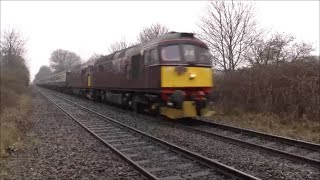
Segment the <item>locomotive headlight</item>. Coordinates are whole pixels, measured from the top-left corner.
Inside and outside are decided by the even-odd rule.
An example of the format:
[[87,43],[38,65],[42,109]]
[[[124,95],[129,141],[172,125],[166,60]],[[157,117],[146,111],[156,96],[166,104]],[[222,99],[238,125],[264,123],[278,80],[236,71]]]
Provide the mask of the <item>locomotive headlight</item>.
[[189,76],[190,79],[194,79],[196,76],[196,74],[194,73],[190,73]]

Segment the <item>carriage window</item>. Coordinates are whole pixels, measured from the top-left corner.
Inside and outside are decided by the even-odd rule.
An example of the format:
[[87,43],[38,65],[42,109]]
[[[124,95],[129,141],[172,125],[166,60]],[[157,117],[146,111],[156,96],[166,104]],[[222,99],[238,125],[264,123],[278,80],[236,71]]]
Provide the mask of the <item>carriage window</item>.
[[185,61],[190,62],[196,61],[195,52],[195,46],[193,45],[183,45],[183,52]]
[[162,48],[161,53],[162,60],[167,61],[180,61],[181,59],[180,50],[178,45],[170,45],[172,46],[167,46]]
[[157,54],[157,49],[152,49],[150,52],[150,60],[149,64],[155,64],[159,62],[158,53]]

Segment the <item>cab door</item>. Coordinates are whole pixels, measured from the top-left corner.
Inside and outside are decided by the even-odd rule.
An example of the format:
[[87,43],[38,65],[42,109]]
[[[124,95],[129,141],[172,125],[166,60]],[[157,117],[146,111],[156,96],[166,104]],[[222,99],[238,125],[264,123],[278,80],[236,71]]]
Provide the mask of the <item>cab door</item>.
[[92,85],[93,70],[93,66],[91,65],[89,66],[88,66],[83,69],[82,68],[81,75],[81,86],[84,88],[88,88],[89,86],[89,89]]
[[157,47],[155,47],[145,51],[144,56],[144,75],[145,79],[144,84],[146,89],[147,88],[154,89],[159,87],[158,82],[160,81],[159,70],[159,56]]
[[89,89],[92,85],[93,71],[93,67],[91,64],[89,67],[88,65],[87,78],[87,87],[89,87]]
[[82,69],[81,72],[81,86],[82,88],[86,88],[87,86],[87,82],[88,84],[87,79],[87,67],[86,67]]
[[143,71],[144,75],[143,86],[144,88],[148,88],[149,86],[149,79],[150,79],[152,78],[148,76],[149,74],[149,65],[150,53],[149,51],[145,51],[143,55],[143,59],[144,73]]
[[143,67],[143,62],[141,54],[136,55],[132,56],[131,69],[131,75],[132,79],[135,84],[133,84],[133,87],[138,88],[144,87],[143,86]]

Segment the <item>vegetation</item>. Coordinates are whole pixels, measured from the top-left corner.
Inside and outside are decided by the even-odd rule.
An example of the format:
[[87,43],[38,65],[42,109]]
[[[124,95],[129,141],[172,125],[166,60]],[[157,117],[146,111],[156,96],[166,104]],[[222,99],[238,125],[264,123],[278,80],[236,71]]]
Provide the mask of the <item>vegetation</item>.
[[[277,134],[287,135],[292,137],[319,142],[320,126],[319,120],[320,118],[320,77],[319,72],[320,66],[319,57],[311,57],[292,62],[284,62],[280,64],[273,64],[240,69],[235,71],[223,73],[216,77],[216,86],[215,93],[218,93],[219,97],[215,104],[216,108],[220,115],[234,116],[238,116],[237,121],[232,122],[244,125],[243,123],[248,121],[247,116],[251,116],[256,113],[258,117],[250,118],[250,127],[255,128],[253,123],[256,121],[256,129],[270,131],[272,131]],[[243,118],[239,122],[239,117]]]
[[200,36],[209,46],[213,56],[213,62],[215,69],[215,86],[213,94],[216,114],[213,119],[225,123],[272,133],[316,142],[320,142],[320,125],[319,121],[320,117],[320,65],[319,56],[311,56],[314,47],[309,43],[296,41],[294,36],[282,33],[268,34],[257,29],[254,19],[253,6],[243,4],[243,2],[233,2],[216,1],[208,4],[208,10],[203,17],[199,26],[200,30]]
[[129,47],[130,46],[125,39],[126,38],[122,38],[120,41],[116,41],[116,42],[110,44],[108,50],[108,51],[110,54],[116,51],[118,51]]
[[31,110],[31,100],[29,92],[29,71],[24,57],[25,49],[25,42],[20,35],[16,30],[12,29],[7,31],[3,33],[1,40],[1,53],[0,57],[1,79],[1,85],[0,89],[1,99],[1,104],[0,117],[1,121],[0,128],[1,129],[0,134],[0,156],[1,156],[13,149],[13,146],[18,143],[23,135],[23,127],[25,127],[27,123],[26,119]]
[[201,18],[199,28],[200,28],[199,37],[210,47],[212,55],[212,59],[215,66],[224,70],[225,71],[230,70],[234,70],[242,64],[245,60],[246,55],[252,44],[254,44],[261,33],[258,33],[258,31],[254,17],[253,10],[253,6],[247,3],[239,2],[217,1],[213,1],[208,4],[207,9],[204,16]]
[[140,43],[144,43],[156,38],[160,37],[165,34],[169,32],[169,30],[166,26],[159,24],[161,23],[156,23],[146,27],[144,27],[139,34],[138,38],[138,42]]
[[73,52],[71,52],[67,50],[58,49],[58,50],[53,51],[50,58],[50,66],[54,71],[56,73],[69,69],[80,64],[81,64],[81,60],[80,56]]
[[166,26],[159,23],[154,23],[156,24],[152,24],[149,26],[143,27],[139,34],[137,38],[137,42],[131,43],[129,43],[123,38],[119,41],[114,42],[109,45],[108,52],[111,53],[127,48],[136,44],[143,43],[159,37],[169,32],[169,30]]
[[34,81],[40,80],[41,78],[46,77],[52,74],[52,71],[50,67],[44,65],[42,66],[41,66],[38,72],[35,76]]

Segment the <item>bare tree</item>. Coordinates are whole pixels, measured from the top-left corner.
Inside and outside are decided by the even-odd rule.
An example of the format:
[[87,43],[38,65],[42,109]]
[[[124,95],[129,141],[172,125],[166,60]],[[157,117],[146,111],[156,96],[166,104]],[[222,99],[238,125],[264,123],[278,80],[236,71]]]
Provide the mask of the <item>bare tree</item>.
[[[26,50],[25,46],[25,42],[26,42],[18,31],[14,29],[10,29],[5,31],[2,35],[0,43],[1,45],[0,49],[1,51],[0,55],[0,60],[1,84],[4,84],[4,86],[8,86],[9,88],[14,85],[21,86],[19,87],[24,87],[29,84],[29,77],[30,75],[24,55]],[[16,87],[17,88],[12,90],[23,89]]]
[[44,66],[41,66],[37,74],[35,75],[35,79],[34,79],[35,81],[48,76],[52,74],[52,71],[49,66],[48,66],[42,65]]
[[281,33],[277,33],[272,35],[270,39],[265,40],[261,39],[253,44],[249,54],[247,54],[247,59],[251,65],[256,66],[271,64],[271,63],[276,64],[287,61],[294,61],[304,57],[309,56],[313,49],[312,45],[308,43],[302,42],[295,42],[295,37],[291,35]]
[[253,11],[254,11],[252,4],[241,2],[212,1],[208,5],[206,14],[201,18],[201,22],[199,25],[200,31],[199,38],[206,42],[210,48],[213,56],[213,62],[216,67],[221,68],[225,71],[230,70],[234,70],[245,60],[245,56],[248,51],[250,47],[257,39],[261,33],[257,33],[256,24],[254,17]]
[[250,52],[246,54],[246,58],[250,65],[255,66],[259,66],[263,65],[268,64],[268,60],[266,50],[266,42],[262,39],[258,39],[251,47]]
[[148,27],[144,27],[140,33],[139,32],[138,40],[140,43],[144,43],[151,40],[159,37],[169,32],[169,29],[165,26],[158,23],[154,24],[152,24],[152,25]]
[[271,39],[267,41],[266,46],[265,52],[266,60],[268,63],[270,61],[277,64],[286,60],[290,52],[288,48],[289,44],[296,38],[294,36],[290,35],[281,34],[277,33],[278,34],[273,35]]
[[76,53],[65,50],[59,49],[54,51],[53,51],[50,58],[50,66],[54,71],[55,72],[59,72],[70,69],[71,68],[77,65],[81,64],[81,58]]
[[298,43],[294,43],[291,47],[291,53],[289,58],[291,61],[295,61],[300,59],[303,58],[308,57],[310,56],[312,51],[314,51],[314,49],[312,45],[312,44],[304,42],[296,42]]
[[119,41],[117,41],[111,44],[110,44],[108,49],[109,53],[113,53],[113,52],[121,50],[126,48],[129,47],[129,43],[124,39],[126,38],[123,38]]
[[[14,29],[9,29],[11,30],[7,30],[2,34],[0,50],[1,50],[1,61],[4,61],[1,63],[9,63],[10,58],[15,56],[16,57],[23,57],[26,50],[25,45],[25,41],[21,36],[21,35],[18,31]],[[24,63],[26,62],[21,62]]]

